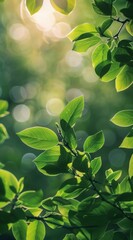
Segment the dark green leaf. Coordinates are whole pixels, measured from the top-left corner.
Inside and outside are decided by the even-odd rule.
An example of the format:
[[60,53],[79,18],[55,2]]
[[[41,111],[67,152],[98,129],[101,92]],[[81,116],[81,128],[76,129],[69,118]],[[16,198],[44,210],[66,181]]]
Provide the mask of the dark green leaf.
[[57,11],[63,14],[67,15],[72,11],[75,6],[76,2],[76,0],[61,0],[63,1],[57,0],[50,0],[50,1],[52,5],[55,9]]
[[77,143],[75,133],[73,128],[72,127],[71,128],[69,124],[62,119],[60,122],[62,130],[63,137],[64,141],[64,144],[69,145],[69,146],[71,149],[75,149],[77,147]]
[[58,214],[55,213],[54,215],[54,213],[49,216],[51,217],[47,217],[46,220],[45,220],[48,226],[53,229],[61,227],[65,224],[64,223],[62,216],[57,213]]
[[104,144],[104,136],[102,131],[101,131],[97,133],[88,137],[85,141],[83,147],[84,147],[84,151],[89,153],[93,153],[99,150]]
[[39,11],[43,4],[43,0],[26,0],[26,5],[31,15],[32,14],[33,14]]
[[110,27],[113,22],[113,19],[109,18],[110,19],[105,20],[100,27],[100,31],[101,35],[104,34],[105,31]]
[[30,240],[28,239],[37,240],[44,240],[45,234],[46,236],[46,231],[45,226],[41,221],[35,220],[29,224],[27,231],[27,238],[25,239]]
[[74,169],[75,169],[81,172],[87,172],[89,167],[90,167],[90,160],[89,159],[84,152],[79,152],[78,150],[78,156],[75,157],[73,161],[73,165],[72,165]]
[[[94,1],[95,3],[96,8],[100,11],[99,14],[100,12],[103,13],[104,15],[108,15],[111,16],[113,11],[112,7],[112,3],[113,1],[106,0],[102,1],[104,0],[100,1],[102,0],[96,0]],[[94,6],[94,10],[97,10],[95,8]]]
[[69,124],[72,128],[74,126],[77,120],[77,119],[81,117],[84,106],[84,100],[83,96],[79,96],[81,97],[78,97],[74,99],[68,103],[63,111],[60,116],[60,120],[63,120],[68,123],[68,126]]
[[51,130],[47,128],[43,127],[31,127],[33,128],[28,128],[18,133],[17,134],[24,143],[28,146],[34,148],[38,150],[45,150],[49,149],[54,146],[57,145],[58,141],[57,135]]
[[77,240],[76,236],[73,234],[66,234],[66,236],[62,239],[65,240]]
[[122,91],[126,89],[133,84],[133,67],[128,67],[130,66],[125,65],[121,70],[118,75],[116,79],[116,90],[119,91],[117,92]]
[[132,201],[133,201],[133,193],[131,192],[125,192],[127,193],[123,193],[117,196],[116,201],[119,202]]
[[113,123],[119,126],[124,127],[132,126],[133,124],[133,110],[129,110],[130,109],[126,110],[123,110],[119,112],[116,113],[111,120]]
[[66,148],[62,146],[56,146],[44,152],[37,157],[34,161],[39,171],[46,175],[54,175],[66,172],[68,172],[68,166],[67,166],[69,162],[70,162],[72,157],[70,151]]
[[26,222],[23,220],[19,220],[19,221],[13,224],[12,229],[13,234],[16,240],[26,240],[27,226]]
[[124,16],[128,18],[133,19],[132,8],[133,10],[133,3],[129,3],[128,5],[129,6],[120,10],[124,15]]
[[121,148],[125,148],[132,149],[133,147],[133,128],[129,133],[124,139],[120,146]]
[[40,206],[43,199],[43,194],[42,190],[37,190],[39,191],[26,191],[20,194],[18,199],[20,200],[22,205],[26,207],[33,208]]
[[44,200],[43,199],[42,204],[43,208],[47,210],[48,211],[53,211],[51,212],[55,211],[56,207],[55,203],[53,202],[53,198],[48,198]]

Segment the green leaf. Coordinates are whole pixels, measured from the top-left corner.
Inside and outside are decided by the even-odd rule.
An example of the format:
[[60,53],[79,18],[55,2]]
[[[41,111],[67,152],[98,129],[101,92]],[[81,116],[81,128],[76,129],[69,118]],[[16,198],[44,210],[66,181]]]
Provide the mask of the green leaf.
[[59,190],[57,192],[56,196],[59,196],[66,199],[70,199],[78,197],[78,196],[86,190],[84,187],[83,185],[82,187],[81,180],[80,178],[72,178],[70,179],[69,179],[65,181],[64,182],[61,186]]
[[77,39],[79,39],[79,36],[82,40],[82,38],[86,38],[86,35],[84,34],[89,33],[93,34],[97,33],[97,31],[94,25],[89,23],[84,23],[82,24],[81,24],[77,26],[68,34],[68,38],[72,41],[77,41]]
[[77,41],[76,40],[73,46],[73,50],[79,52],[85,52],[91,47],[95,45],[102,40],[98,37],[93,35],[88,38],[85,38]]
[[106,178],[109,183],[111,183],[114,179],[116,181],[121,177],[122,173],[122,171],[120,170],[116,170],[118,171],[111,172],[110,174],[106,175]]
[[88,137],[85,141],[83,147],[84,147],[84,151],[89,153],[93,153],[99,150],[104,144],[104,136],[102,131],[99,131],[99,132],[95,134]]
[[116,84],[116,89],[118,92],[122,91],[126,89],[133,84],[133,67],[132,67],[125,65],[121,70],[118,75],[116,79],[116,83],[115,86]]
[[66,145],[68,144],[71,149],[75,149],[77,146],[76,136],[73,128],[71,128],[69,124],[63,120],[60,121],[60,122],[62,130],[63,139]]
[[7,139],[9,138],[7,131],[4,125],[2,124],[0,124],[0,143],[2,143]]
[[0,117],[3,117],[7,115],[9,113],[7,112],[8,106],[8,102],[4,100],[0,100]]
[[40,150],[46,150],[51,148],[56,145],[57,145],[58,141],[57,135],[51,130],[47,128],[43,127],[31,127],[33,128],[28,128],[16,134],[20,137],[20,138],[22,142],[23,142],[28,146],[35,149]]
[[50,0],[50,1],[52,5],[55,9],[57,11],[63,14],[67,15],[72,11],[75,6],[76,2],[76,0],[61,0],[63,1],[57,0]]
[[114,231],[112,230],[105,232],[104,235],[100,240],[115,240],[113,239]]
[[16,240],[26,240],[27,226],[26,222],[23,220],[19,220],[19,221],[13,224],[12,229],[13,234]]
[[77,154],[78,154],[73,160],[73,165],[72,163],[73,168],[81,172],[87,172],[90,166],[90,159],[86,156],[87,155],[83,152],[78,151]]
[[108,15],[110,16],[115,14],[115,11],[112,4],[113,2],[113,0],[103,0],[105,1],[98,0],[93,1],[96,3],[94,5],[93,3],[94,10],[99,14]]
[[131,179],[133,176],[133,155],[132,155],[129,162],[128,174]]
[[133,2],[129,3],[127,7],[120,10],[124,15],[124,16],[128,18],[133,19],[132,8],[133,10],[133,3],[131,3]]
[[37,190],[39,191],[26,191],[20,194],[18,199],[19,199],[20,202],[21,200],[21,204],[26,207],[33,208],[38,207],[40,206],[43,199],[43,194],[42,190]]
[[102,44],[98,46],[94,51],[92,55],[92,64],[95,70],[97,75],[101,77],[106,74],[109,70],[111,66],[111,57],[108,45],[106,44]]
[[96,174],[100,169],[102,165],[102,162],[101,157],[97,157],[95,158],[91,161],[91,162],[90,166],[92,170],[92,175],[94,175],[95,177]]
[[20,179],[18,183],[19,184],[18,193],[22,192],[22,191],[24,187],[24,177],[20,178]]
[[129,20],[131,21],[126,24],[126,29],[128,33],[132,36],[133,36],[133,20]]
[[76,236],[72,233],[73,234],[66,234],[64,238],[62,239],[65,240],[77,240]]
[[53,201],[53,198],[49,197],[51,198],[48,198],[42,201],[42,207],[48,211],[52,212],[56,210],[56,206]]
[[53,216],[51,213],[50,217],[47,217],[45,221],[46,221],[46,223],[49,227],[53,229],[61,227],[64,225],[63,218],[60,214],[59,216],[58,213],[57,214],[53,214]]
[[0,207],[6,206],[9,202],[10,201],[12,200],[17,192],[18,188],[18,182],[15,176],[11,173],[5,170],[1,169],[0,170]]
[[39,11],[43,4],[43,0],[26,0],[26,5],[31,15],[32,14],[33,14]]
[[133,128],[129,133],[124,139],[120,146],[121,148],[125,148],[132,149],[133,147]]
[[114,80],[117,76],[121,69],[120,64],[121,63],[116,62],[112,62],[110,67],[109,71],[106,72],[108,73],[106,73],[102,76],[101,81],[106,82],[108,82]]
[[111,120],[111,122],[112,122],[116,125],[123,127],[125,127],[132,126],[133,124],[133,110],[129,110],[130,109],[126,110],[123,110],[119,112],[116,113]]
[[116,201],[116,202],[120,202],[118,201],[122,202],[129,201],[133,201],[133,193],[131,192],[125,192],[127,193],[123,193],[117,196]]
[[36,220],[32,222],[31,222],[28,227],[27,231],[27,235],[26,240],[32,239],[33,240],[44,240],[46,233],[45,225],[40,221]]
[[68,123],[68,126],[69,124],[72,128],[74,126],[77,120],[77,119],[81,117],[84,106],[84,100],[83,96],[79,96],[81,97],[78,97],[69,102],[66,106],[63,111],[60,115],[60,121],[63,120]]
[[62,146],[56,146],[46,151],[41,154],[35,159],[34,158],[34,163],[35,163],[39,171],[46,175],[54,175],[66,172],[68,172],[68,164],[71,160],[71,155],[70,151],[66,148]]
[[103,37],[104,32],[110,27],[113,22],[113,19],[110,18],[106,20],[102,23],[102,25],[98,27],[99,31]]

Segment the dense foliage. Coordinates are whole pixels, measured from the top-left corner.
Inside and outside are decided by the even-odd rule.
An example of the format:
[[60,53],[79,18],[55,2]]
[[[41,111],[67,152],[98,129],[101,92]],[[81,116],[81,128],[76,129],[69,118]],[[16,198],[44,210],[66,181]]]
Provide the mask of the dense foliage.
[[[105,141],[103,132],[101,131],[87,137],[83,144],[82,150],[79,149],[74,129],[76,123],[81,116],[84,108],[84,98],[81,96],[74,99],[68,103],[60,115],[60,122],[56,123],[57,133],[50,129],[45,127],[31,127],[16,133],[25,144],[34,149],[43,151],[34,161],[37,168],[44,175],[52,176],[60,174],[64,174],[64,180],[54,196],[44,199],[42,190],[34,191],[24,191],[24,177],[18,181],[12,173],[2,169],[0,171],[0,204],[1,208],[0,215],[0,230],[1,234],[11,230],[15,239],[18,240],[32,239],[39,240],[47,238],[46,232],[47,226],[52,229],[59,228],[65,229],[65,233],[64,240],[77,239],[99,240],[133,239],[133,233],[133,155],[131,156],[126,177],[121,170],[114,171],[110,168],[105,171],[103,179],[99,181],[98,176],[100,170],[102,173],[102,160],[97,151],[103,147]],[[125,1],[124,6],[119,7],[119,1],[109,0],[94,0],[93,5],[94,11],[106,18],[100,26],[95,26],[90,23],[84,23],[79,25],[71,31],[68,36],[73,42],[73,50],[80,52],[85,52],[91,47],[96,45],[92,55],[92,63],[97,75],[105,82],[115,80],[115,85],[118,92],[127,89],[133,82],[133,45],[132,38],[133,32],[132,7],[133,5],[131,1]],[[110,119],[113,123],[121,127],[133,127],[133,109],[120,110]],[[75,1],[63,0],[65,1],[52,0],[51,3],[56,10],[62,13],[67,14],[71,12],[75,5]],[[32,15],[39,10],[42,5],[43,1],[27,0],[26,5]],[[122,141],[120,148],[133,149],[133,128],[129,133]],[[0,117],[6,116],[8,105],[6,101],[1,100],[0,105]],[[3,142],[8,136],[5,126],[1,124],[0,141]],[[112,32],[111,27],[116,21],[120,26],[117,32]],[[121,39],[121,31],[125,26],[127,33],[126,37]],[[95,152],[97,157],[92,157]]]

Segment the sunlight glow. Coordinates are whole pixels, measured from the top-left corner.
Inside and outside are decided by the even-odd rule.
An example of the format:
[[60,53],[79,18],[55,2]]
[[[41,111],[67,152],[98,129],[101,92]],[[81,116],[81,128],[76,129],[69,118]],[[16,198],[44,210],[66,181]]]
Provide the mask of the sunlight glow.
[[16,106],[13,110],[13,116],[16,121],[21,122],[25,122],[29,120],[30,116],[30,111],[29,107],[23,104],[20,104]]

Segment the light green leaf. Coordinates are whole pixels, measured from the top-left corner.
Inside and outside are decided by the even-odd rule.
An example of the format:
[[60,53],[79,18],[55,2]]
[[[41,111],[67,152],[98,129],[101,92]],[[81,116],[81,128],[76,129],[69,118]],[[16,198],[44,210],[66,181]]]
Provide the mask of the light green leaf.
[[60,0],[62,1],[58,0],[50,0],[51,3],[55,10],[63,14],[67,15],[72,11],[75,6],[76,2],[76,0]]
[[62,239],[65,240],[77,240],[76,236],[73,234],[66,234],[66,236]]
[[117,171],[112,172],[109,174],[107,175],[109,176],[106,176],[107,181],[111,183],[113,180],[117,181],[121,176],[122,175],[122,171],[121,170],[117,170]]
[[129,20],[131,21],[126,24],[126,29],[131,36],[133,36],[133,20]]
[[56,210],[56,206],[53,201],[53,198],[49,197],[51,198],[47,198],[42,201],[42,207],[46,210],[52,212],[54,212]]
[[36,220],[32,222],[31,222],[28,227],[27,231],[27,235],[26,240],[31,240],[29,239],[34,240],[44,240],[45,234],[46,236],[46,232],[45,225],[40,221]]
[[5,170],[1,169],[0,170],[0,207],[6,206],[10,200],[11,201],[13,199],[18,190],[18,182],[15,176],[11,173]]
[[94,25],[89,23],[85,23],[81,24],[77,26],[68,34],[68,38],[72,41],[76,41],[79,37],[83,36],[87,33],[91,33],[93,34],[97,33],[97,31]]
[[63,120],[68,123],[68,126],[69,124],[72,128],[74,126],[77,120],[77,119],[81,117],[84,106],[84,100],[83,96],[79,96],[81,97],[78,97],[74,99],[68,103],[63,111],[60,115],[60,121]]
[[133,154],[130,159],[129,164],[128,173],[130,178],[132,178],[133,176]]
[[53,214],[52,216],[52,214],[48,217],[47,217],[45,221],[46,221],[46,223],[50,228],[55,229],[60,227],[64,225],[63,218],[62,216],[57,214],[58,215],[54,214],[56,215]]
[[22,192],[22,191],[24,187],[24,177],[22,177],[21,179],[20,177],[18,184],[19,184],[18,193]]
[[47,128],[43,127],[34,127],[32,128],[28,128],[18,133],[17,134],[24,143],[28,146],[34,148],[38,150],[45,150],[49,149],[54,146],[57,145],[58,141],[57,135],[51,130]]
[[99,31],[100,29],[100,33],[104,34],[105,31],[110,27],[113,22],[114,21],[110,18],[106,20],[105,20],[99,28],[100,28]]
[[46,175],[56,175],[61,173],[68,172],[68,168],[67,165],[71,160],[72,157],[71,156],[70,151],[66,148],[62,146],[56,146],[44,152],[37,157],[34,161],[39,171]]
[[39,191],[26,191],[20,194],[18,199],[22,202],[21,204],[26,207],[32,208],[39,207],[41,203],[41,202],[43,199],[43,194],[42,190],[37,190]]
[[79,52],[85,52],[91,47],[95,45],[102,40],[98,37],[93,35],[88,38],[85,38],[77,41],[76,40],[73,46],[73,50]]
[[97,157],[95,158],[91,161],[90,166],[92,170],[92,175],[96,175],[96,174],[100,169],[102,165],[102,162],[101,157]]
[[43,0],[26,0],[26,5],[31,15],[39,11],[43,4]]
[[133,110],[129,110],[130,109],[126,110],[123,110],[119,112],[116,113],[111,120],[111,122],[112,122],[117,125],[122,127],[126,127],[131,126],[133,125]]
[[101,81],[106,82],[108,82],[114,80],[117,76],[121,69],[120,65],[121,64],[117,62],[113,62],[113,64],[112,62],[110,68],[108,72],[102,76]]
[[3,124],[0,124],[0,143],[3,143],[7,138],[8,140],[9,136],[5,127]]
[[13,234],[16,240],[26,240],[27,226],[26,222],[23,220],[19,220],[19,221],[13,224],[12,229]]
[[8,106],[8,102],[4,100],[0,100],[0,117],[3,117],[7,115],[9,113],[7,112]]
[[132,67],[125,65],[121,70],[118,75],[116,79],[115,86],[116,84],[116,89],[118,92],[122,91],[126,89],[133,84],[133,67]]
[[104,61],[108,60],[109,56],[109,49],[108,45],[103,43],[104,44],[99,45],[94,51],[92,55],[92,63],[94,68],[96,68],[99,64],[104,62]]
[[99,150],[104,144],[104,136],[102,131],[101,131],[97,133],[88,137],[85,141],[83,147],[84,147],[84,151],[89,153],[93,153]]
[[121,148],[125,148],[132,149],[133,147],[133,128],[129,133],[124,139],[120,146]]

